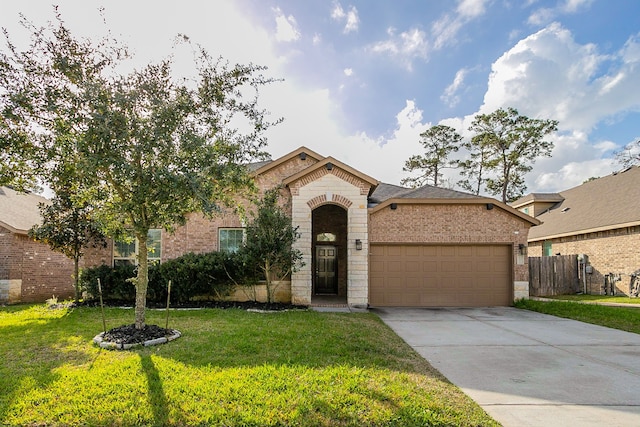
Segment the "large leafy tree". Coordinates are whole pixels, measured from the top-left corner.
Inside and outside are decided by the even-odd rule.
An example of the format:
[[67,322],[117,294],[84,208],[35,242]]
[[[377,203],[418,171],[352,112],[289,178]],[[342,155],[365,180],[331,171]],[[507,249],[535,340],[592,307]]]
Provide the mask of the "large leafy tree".
[[291,219],[279,204],[280,196],[280,188],[275,188],[265,192],[264,196],[258,203],[256,211],[252,214],[252,218],[246,229],[246,241],[242,249],[246,265],[255,268],[265,281],[266,285],[268,303],[273,302],[274,294],[277,287],[275,283],[281,281],[304,265],[301,252],[292,246],[299,237],[297,227],[293,227]]
[[522,195],[526,189],[524,178],[527,173],[532,170],[532,164],[540,157],[549,157],[553,148],[553,142],[545,140],[548,135],[557,130],[558,121],[553,120],[533,119],[519,114],[515,108],[501,109],[488,114],[480,114],[475,117],[469,129],[474,134],[469,145],[474,161],[469,164],[474,167],[476,175],[483,170],[487,172],[486,178],[482,178],[489,193],[498,197],[505,203],[514,200]]
[[458,151],[460,142],[463,138],[452,128],[445,125],[435,125],[424,132],[420,134],[420,142],[425,150],[424,154],[411,156],[405,163],[402,171],[409,172],[419,171],[420,175],[402,179],[401,184],[416,187],[426,184],[430,184],[437,187],[442,184],[442,169],[454,167],[457,161],[448,159],[452,153]]
[[[226,207],[235,207],[238,196],[252,189],[252,181],[243,165],[264,156],[265,130],[274,123],[266,120],[267,112],[258,107],[258,88],[274,80],[261,75],[264,68],[253,64],[232,66],[221,59],[213,59],[201,48],[195,50],[193,77],[177,80],[172,73],[172,57],[123,75],[121,60],[128,57],[127,49],[108,39],[96,42],[74,38],[58,15],[56,23],[43,28],[29,27],[33,40],[28,50],[21,52],[12,47],[9,52],[11,66],[2,71],[21,83],[6,87],[7,96],[23,108],[12,112],[19,116],[20,130],[47,150],[66,144],[73,144],[75,155],[72,159],[82,184],[73,200],[74,204],[88,203],[95,207],[93,216],[108,236],[136,239],[139,248],[136,287],[135,323],[137,328],[144,328],[148,272],[147,233],[152,228],[173,229],[176,225],[185,223],[188,214],[197,210],[212,215]],[[68,161],[54,156],[57,162]]]
[[640,139],[635,141],[628,144],[620,151],[616,153],[616,160],[620,163],[625,167],[628,167],[636,165],[640,165]]

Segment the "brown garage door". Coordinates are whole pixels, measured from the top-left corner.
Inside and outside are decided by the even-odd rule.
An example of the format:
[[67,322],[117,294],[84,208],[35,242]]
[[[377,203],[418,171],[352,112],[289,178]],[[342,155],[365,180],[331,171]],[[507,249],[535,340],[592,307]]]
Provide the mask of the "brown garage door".
[[506,306],[512,303],[511,245],[459,245],[455,246],[407,245],[383,245],[371,244],[369,302],[373,306],[414,306],[425,307],[448,306]]

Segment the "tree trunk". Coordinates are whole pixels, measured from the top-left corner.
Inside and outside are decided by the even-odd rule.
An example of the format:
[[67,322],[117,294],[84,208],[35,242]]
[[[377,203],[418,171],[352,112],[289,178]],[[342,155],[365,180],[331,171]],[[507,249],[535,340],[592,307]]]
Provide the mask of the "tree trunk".
[[74,273],[75,295],[75,303],[77,304],[79,303],[80,295],[79,271],[79,257],[76,256],[74,259]]
[[146,299],[148,283],[148,262],[147,239],[147,233],[141,233],[136,235],[139,250],[138,255],[138,264],[137,275],[135,283],[136,287],[135,318],[135,325],[136,329],[143,329],[145,326],[145,319]]
[[271,268],[270,263],[267,259],[265,262],[265,274],[266,284],[267,304],[271,304],[272,300],[271,279]]

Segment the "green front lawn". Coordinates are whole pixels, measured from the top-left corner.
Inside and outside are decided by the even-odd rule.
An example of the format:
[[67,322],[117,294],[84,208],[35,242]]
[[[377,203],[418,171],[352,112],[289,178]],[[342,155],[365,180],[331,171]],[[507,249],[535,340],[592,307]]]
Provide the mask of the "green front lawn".
[[515,307],[531,310],[560,317],[568,318],[585,322],[636,333],[640,333],[640,308],[630,307],[621,307],[590,304],[568,301],[540,301],[527,299],[517,301]]
[[[0,425],[145,425],[267,426],[272,425],[327,426],[396,425],[400,426],[497,425],[481,408],[445,379],[372,314],[319,313],[308,311],[262,313],[215,309],[171,312],[170,326],[184,333],[180,339],[165,345],[122,352],[99,349],[90,341],[102,328],[99,309],[50,310],[42,306],[0,307]],[[133,322],[133,310],[107,309],[107,328]],[[164,312],[149,311],[148,323],[164,326]]]
[[627,296],[617,296],[595,295],[558,295],[556,296],[550,296],[544,298],[553,299],[571,301],[585,302],[600,303],[620,303],[625,304],[640,305],[640,298],[631,298]]

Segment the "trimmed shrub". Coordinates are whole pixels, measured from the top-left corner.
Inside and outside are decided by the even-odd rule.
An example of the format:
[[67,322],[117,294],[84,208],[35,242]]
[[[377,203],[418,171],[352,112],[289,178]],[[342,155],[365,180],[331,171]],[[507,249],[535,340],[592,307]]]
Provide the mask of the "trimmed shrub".
[[[241,277],[242,263],[241,259],[238,255],[221,252],[213,252],[202,254],[188,253],[178,258],[172,259],[158,265],[149,265],[149,282],[147,296],[147,302],[161,303],[166,301],[168,281],[172,281],[171,296],[171,301],[176,304],[188,302],[195,297],[203,297],[216,299],[228,294],[235,284],[233,278]],[[100,277],[104,299],[113,299],[133,302],[135,298],[135,287],[127,279],[135,277],[135,267],[130,265],[113,267],[104,266],[83,269],[81,276],[81,284],[88,293],[96,298],[98,297],[97,279]]]

